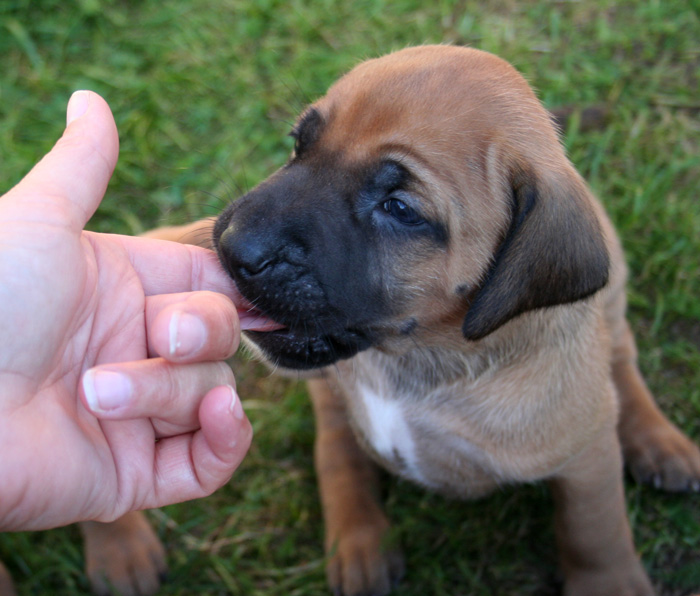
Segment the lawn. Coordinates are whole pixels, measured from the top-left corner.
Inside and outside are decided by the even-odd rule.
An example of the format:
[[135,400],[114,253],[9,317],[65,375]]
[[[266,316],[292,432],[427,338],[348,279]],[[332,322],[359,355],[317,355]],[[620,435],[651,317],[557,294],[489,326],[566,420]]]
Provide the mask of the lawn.
[[[67,100],[73,89],[91,88],[110,102],[120,131],[121,158],[106,196],[90,225],[93,230],[135,234],[161,223],[180,223],[213,214],[285,162],[293,141],[286,136],[297,113],[341,74],[361,60],[412,44],[443,42],[467,44],[499,54],[524,72],[548,107],[606,105],[611,114],[603,129],[582,130],[574,116],[563,136],[571,159],[609,210],[622,236],[630,267],[630,317],[637,335],[642,368],[663,409],[690,435],[700,441],[700,15],[688,0],[435,1],[239,0],[5,0],[0,3],[0,192],[12,187],[61,134]],[[240,357],[233,364],[256,437],[250,455],[228,486],[204,501],[164,508],[150,515],[169,551],[170,575],[162,594],[327,595],[323,570],[322,525],[312,463],[313,423],[303,384],[271,377],[263,368]],[[409,596],[546,596],[558,593],[549,492],[541,485],[509,489],[475,504],[449,501],[387,477],[384,488],[388,509],[407,556],[408,573],[397,594]],[[638,550],[661,596],[681,596],[700,591],[700,495],[663,495],[628,481],[627,498]],[[14,575],[20,595],[71,595],[87,593],[79,535],[75,527],[46,532],[0,535],[0,556]]]

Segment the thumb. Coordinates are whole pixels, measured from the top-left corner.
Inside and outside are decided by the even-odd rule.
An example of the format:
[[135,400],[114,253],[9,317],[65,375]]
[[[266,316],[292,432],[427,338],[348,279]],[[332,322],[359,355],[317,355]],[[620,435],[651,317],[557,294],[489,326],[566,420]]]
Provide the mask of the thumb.
[[103,196],[117,161],[119,147],[118,134],[110,108],[102,97],[91,91],[77,91],[70,98],[67,109],[67,126],[63,135],[46,156],[4,197],[7,206],[13,205],[27,217],[38,214],[46,223],[53,213],[57,216],[57,224],[68,225],[75,230],[81,230],[97,208]]

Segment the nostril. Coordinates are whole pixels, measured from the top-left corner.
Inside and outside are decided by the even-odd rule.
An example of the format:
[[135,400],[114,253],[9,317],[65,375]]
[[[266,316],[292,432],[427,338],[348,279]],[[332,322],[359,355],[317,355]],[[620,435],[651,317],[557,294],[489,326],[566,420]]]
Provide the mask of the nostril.
[[253,236],[249,234],[239,233],[233,227],[229,227],[221,236],[219,242],[219,252],[223,261],[227,266],[232,274],[247,278],[257,275],[264,271],[274,260],[273,254],[268,248],[265,241],[264,235]]
[[251,277],[261,273],[267,268],[271,261],[266,259],[265,261],[252,263],[251,264],[241,265],[239,267],[240,274],[244,277]]

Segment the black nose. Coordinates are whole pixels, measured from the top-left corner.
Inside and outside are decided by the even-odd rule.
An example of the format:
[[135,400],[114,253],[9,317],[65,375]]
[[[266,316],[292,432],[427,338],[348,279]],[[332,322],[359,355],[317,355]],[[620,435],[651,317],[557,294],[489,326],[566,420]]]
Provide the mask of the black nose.
[[275,260],[277,251],[270,237],[262,232],[254,235],[241,230],[237,230],[235,226],[229,226],[221,235],[218,246],[220,255],[229,272],[235,278],[248,279],[264,272]]

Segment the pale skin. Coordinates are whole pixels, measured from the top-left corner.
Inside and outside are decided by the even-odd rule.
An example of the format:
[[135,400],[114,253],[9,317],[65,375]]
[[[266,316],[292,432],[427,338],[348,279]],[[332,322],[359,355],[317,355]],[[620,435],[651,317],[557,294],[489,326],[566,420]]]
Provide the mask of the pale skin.
[[51,152],[16,186],[0,198],[0,464],[0,530],[43,529],[82,520],[112,521],[128,512],[206,496],[226,483],[243,459],[253,434],[236,393],[233,374],[224,361],[237,350],[241,326],[236,308],[241,299],[209,250],[157,240],[86,232],[83,228],[102,200],[117,159],[119,142],[111,111],[103,99],[92,92],[76,92],[69,101],[66,130]]

